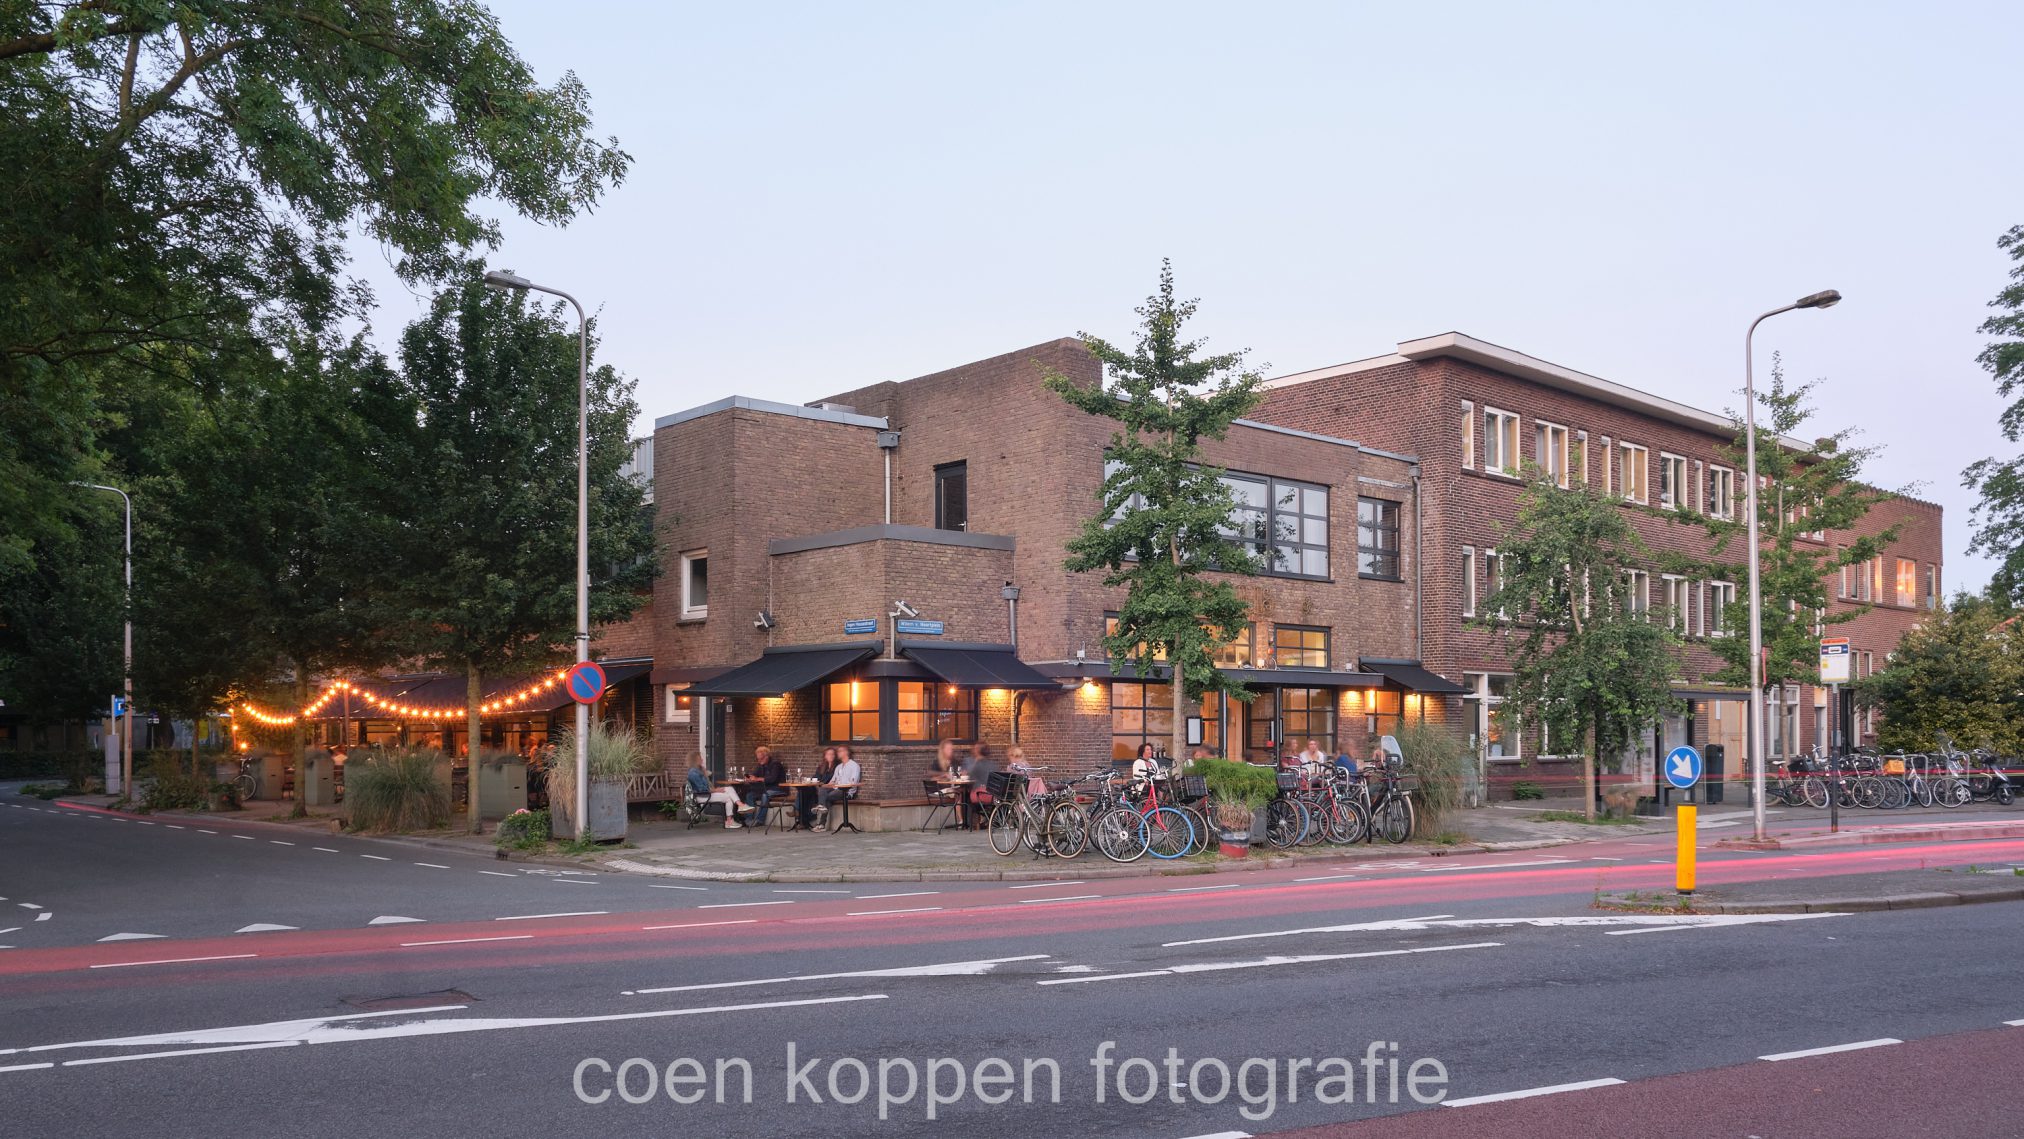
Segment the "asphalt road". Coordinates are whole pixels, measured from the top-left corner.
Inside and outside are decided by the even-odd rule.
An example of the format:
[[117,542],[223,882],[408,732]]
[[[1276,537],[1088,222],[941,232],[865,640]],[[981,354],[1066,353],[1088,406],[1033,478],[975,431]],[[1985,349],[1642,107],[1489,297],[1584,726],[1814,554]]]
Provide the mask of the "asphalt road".
[[[126,820],[0,795],[0,982],[0,1119],[20,1135],[348,1135],[375,1128],[467,1134],[888,1134],[1189,1136],[1331,1127],[1383,1115],[1382,1134],[1439,1134],[1469,1118],[1503,1119],[1483,1134],[1800,1134],[1778,1079],[1750,1073],[1796,1063],[1861,1072],[1897,1053],[1908,1071],[1952,1070],[1944,1128],[1887,1094],[1871,1096],[1837,1133],[2013,1134],[2003,1081],[1963,1077],[1959,1049],[2014,1071],[2024,994],[2015,991],[2017,911],[2011,904],[1764,920],[1599,914],[1587,906],[1596,889],[1655,888],[1670,879],[1665,850],[1643,840],[1323,872],[1276,871],[1196,879],[810,886],[683,884],[625,876],[544,873],[456,853],[338,836],[312,842],[281,828]],[[1711,854],[1703,878],[1842,873],[1866,867],[2024,862],[2024,840],[1811,853]],[[1459,1108],[1421,1106],[1410,1092],[1464,1099],[1604,1080],[1622,1084]],[[1763,1056],[1882,1039],[1908,1042],[1810,1060],[1760,1061]],[[1709,1129],[1653,1130],[1647,1116],[1660,1101]],[[1928,1049],[1951,1049],[1944,1065],[1916,1068]],[[1216,1096],[1225,1070],[1248,1090]]]

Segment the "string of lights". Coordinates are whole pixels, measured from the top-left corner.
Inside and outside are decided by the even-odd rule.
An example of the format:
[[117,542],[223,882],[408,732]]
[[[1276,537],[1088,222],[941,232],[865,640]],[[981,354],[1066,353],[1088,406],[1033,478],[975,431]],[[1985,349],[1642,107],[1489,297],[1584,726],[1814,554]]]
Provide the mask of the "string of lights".
[[[237,710],[258,724],[269,727],[288,727],[301,719],[316,718],[334,699],[346,694],[359,700],[370,709],[401,719],[450,720],[466,716],[464,706],[435,707],[410,704],[395,698],[387,698],[348,680],[332,681],[315,699],[293,714],[262,709],[250,702],[242,702]],[[558,688],[567,672],[560,669],[510,694],[499,696],[481,703],[480,712],[484,715],[502,714],[518,710],[537,697]]]

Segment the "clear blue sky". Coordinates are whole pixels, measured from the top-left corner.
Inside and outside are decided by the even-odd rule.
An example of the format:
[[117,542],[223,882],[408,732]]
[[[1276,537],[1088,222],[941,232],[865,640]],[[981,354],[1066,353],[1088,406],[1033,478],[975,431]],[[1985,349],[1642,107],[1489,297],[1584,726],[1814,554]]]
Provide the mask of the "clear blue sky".
[[[1822,378],[1820,430],[1856,423],[1883,450],[1872,475],[1945,504],[1949,587],[1982,585],[1989,566],[1966,555],[1971,495],[1958,485],[1966,461],[2005,450],[1975,328],[2008,270],[1993,241],[2024,218],[2024,151],[2015,126],[2024,4],[1457,5],[1240,3],[574,5],[498,0],[501,25],[545,80],[574,69],[590,87],[600,134],[616,135],[636,160],[630,179],[594,214],[559,232],[509,219],[497,263],[572,291],[602,313],[605,358],[636,379],[645,419],[735,393],[799,403],[876,380],[905,378],[1083,330],[1123,339],[1164,255],[1203,310],[1195,328],[1216,347],[1247,347],[1271,375],[1384,353],[1398,341],[1453,329],[1649,391],[1722,411],[1739,406],[1742,331],[1754,314],[1823,287],[1849,298],[1836,310],[1777,317],[1759,337],[1760,369],[1781,349],[1793,378]],[[418,308],[369,250],[360,263],[380,291],[383,344]]]

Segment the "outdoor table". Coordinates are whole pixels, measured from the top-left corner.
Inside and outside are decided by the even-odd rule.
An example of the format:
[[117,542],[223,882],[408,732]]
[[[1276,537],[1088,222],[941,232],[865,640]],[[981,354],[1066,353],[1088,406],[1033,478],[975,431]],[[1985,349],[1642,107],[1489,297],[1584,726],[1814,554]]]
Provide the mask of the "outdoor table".
[[795,820],[792,826],[787,829],[791,831],[799,830],[808,831],[813,829],[810,824],[812,812],[804,812],[800,806],[800,792],[805,789],[812,790],[823,785],[815,780],[789,780],[779,785],[783,788],[796,790],[796,799]]
[[953,793],[943,802],[936,805],[920,828],[924,832],[930,828],[936,811],[946,808],[951,810],[956,817],[939,829],[962,829],[964,825],[962,818],[966,813],[968,789],[972,786],[974,781],[968,778],[935,777],[922,780],[924,784],[940,786]]

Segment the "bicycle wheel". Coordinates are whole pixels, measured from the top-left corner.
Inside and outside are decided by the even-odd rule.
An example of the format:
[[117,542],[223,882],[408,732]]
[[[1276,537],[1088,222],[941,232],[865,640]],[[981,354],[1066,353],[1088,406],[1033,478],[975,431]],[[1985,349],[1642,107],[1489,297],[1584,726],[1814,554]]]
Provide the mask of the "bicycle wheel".
[[1013,803],[1001,801],[994,806],[988,818],[987,827],[991,848],[1000,856],[1009,856],[1019,848],[1021,840],[1021,813]]
[[1115,862],[1128,863],[1142,857],[1148,850],[1147,828],[1143,819],[1134,810],[1114,808],[1098,816],[1091,825],[1091,840],[1101,854]]
[[1266,839],[1269,845],[1276,849],[1288,849],[1298,842],[1305,829],[1300,807],[1295,801],[1283,798],[1275,799],[1268,805],[1266,813],[1267,822]]
[[1331,842],[1343,845],[1363,842],[1369,831],[1369,817],[1362,804],[1352,799],[1343,799],[1338,801],[1336,808],[1330,820],[1333,828],[1330,837]]
[[1857,805],[1866,809],[1877,809],[1884,800],[1880,781],[1872,777],[1866,777],[1855,781],[1851,792]]
[[1216,835],[1205,812],[1197,807],[1191,805],[1178,808],[1188,819],[1191,825],[1192,845],[1187,853],[1192,854],[1207,851],[1216,840]]
[[1905,781],[1897,778],[1888,778],[1882,781],[1883,801],[1883,809],[1900,809],[1909,805],[1910,795]]
[[1801,793],[1805,805],[1818,809],[1825,809],[1828,804],[1828,788],[1825,780],[1818,776],[1808,776],[1801,782]]
[[1183,812],[1171,807],[1161,807],[1146,817],[1145,824],[1149,850],[1156,858],[1169,859],[1181,857],[1193,848],[1195,842],[1193,824]]
[[1932,781],[1922,778],[1916,784],[1915,800],[1920,807],[1930,808],[1935,805],[1935,793]]
[[1380,804],[1373,821],[1377,834],[1388,842],[1398,844],[1405,842],[1410,835],[1411,829],[1410,806],[1402,796],[1387,799]]
[[1056,857],[1071,858],[1079,856],[1087,846],[1089,838],[1089,820],[1085,811],[1073,801],[1064,801],[1053,806],[1046,817],[1044,827],[1044,838],[1048,851]]

